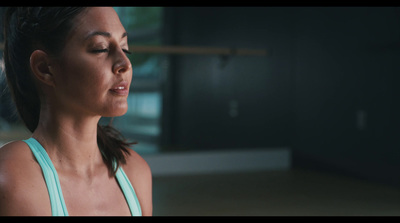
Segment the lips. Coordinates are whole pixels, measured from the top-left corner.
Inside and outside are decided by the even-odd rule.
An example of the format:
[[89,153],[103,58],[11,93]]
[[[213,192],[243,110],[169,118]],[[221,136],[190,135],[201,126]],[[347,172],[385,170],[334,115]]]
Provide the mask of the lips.
[[110,89],[111,92],[117,95],[122,96],[127,96],[129,94],[129,90],[128,83],[124,81],[114,86]]

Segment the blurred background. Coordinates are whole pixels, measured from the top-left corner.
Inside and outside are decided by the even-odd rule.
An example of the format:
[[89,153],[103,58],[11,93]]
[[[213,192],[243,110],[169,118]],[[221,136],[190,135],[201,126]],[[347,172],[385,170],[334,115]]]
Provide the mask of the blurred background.
[[[358,216],[381,215],[400,215],[400,108],[399,104],[400,92],[400,8],[396,7],[114,7],[127,31],[132,55],[133,74],[128,111],[125,115],[114,119],[113,124],[129,139],[140,143],[132,148],[146,159],[153,171],[153,191],[154,215],[345,215]],[[0,79],[0,146],[8,141],[28,138],[30,134],[18,119],[2,73]],[[241,49],[256,50],[260,54],[238,55]],[[183,52],[177,53],[178,47],[190,47]],[[214,50],[222,48],[229,53],[219,53]],[[4,14],[5,8],[0,6],[0,13]],[[209,49],[200,55],[199,49]],[[2,47],[4,39],[1,34],[0,41]],[[101,119],[104,124],[110,119]]]

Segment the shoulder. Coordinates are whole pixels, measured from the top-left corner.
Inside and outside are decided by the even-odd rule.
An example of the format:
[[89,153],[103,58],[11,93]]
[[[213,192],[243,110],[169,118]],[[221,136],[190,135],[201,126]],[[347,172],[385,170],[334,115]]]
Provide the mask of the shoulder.
[[152,176],[150,167],[147,163],[139,154],[132,150],[130,150],[130,155],[126,157],[126,163],[123,168],[129,179],[135,191],[140,203],[143,215],[152,215]]
[[126,170],[134,177],[151,177],[151,170],[149,166],[145,160],[136,152],[132,150],[130,150],[130,155],[126,156],[126,165],[123,167],[128,169]]
[[30,150],[28,145],[22,141],[14,141],[5,145],[0,148],[0,215],[33,215],[38,214],[43,215],[47,215],[47,205],[50,209],[49,203],[45,205],[46,199],[47,189],[39,166]]
[[9,187],[14,184],[19,183],[15,186],[19,186],[24,177],[28,177],[26,173],[30,171],[35,161],[33,156],[27,144],[21,141],[15,141],[4,145],[4,146],[0,147],[0,184],[2,188]]

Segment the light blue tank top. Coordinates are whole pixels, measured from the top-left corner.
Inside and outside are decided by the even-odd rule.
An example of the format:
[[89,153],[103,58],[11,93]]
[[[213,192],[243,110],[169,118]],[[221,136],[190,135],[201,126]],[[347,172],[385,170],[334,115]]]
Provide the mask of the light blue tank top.
[[[28,139],[23,141],[27,143],[41,167],[47,187],[49,194],[51,206],[52,214],[54,216],[68,216],[68,212],[66,207],[57,172],[50,159],[46,151],[38,141],[33,138]],[[129,207],[132,216],[142,216],[141,209],[138,199],[134,190],[128,178],[122,168],[121,166],[116,173],[116,178],[121,188]]]

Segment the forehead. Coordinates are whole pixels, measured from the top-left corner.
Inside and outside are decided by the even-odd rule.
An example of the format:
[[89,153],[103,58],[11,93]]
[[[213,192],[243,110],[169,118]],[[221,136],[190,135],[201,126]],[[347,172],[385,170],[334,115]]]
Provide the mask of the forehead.
[[74,29],[72,35],[80,39],[80,40],[84,40],[87,35],[94,32],[106,32],[110,33],[113,37],[120,37],[125,31],[125,30],[119,19],[118,15],[112,7],[90,7],[83,13],[77,17],[75,22],[76,24]]

